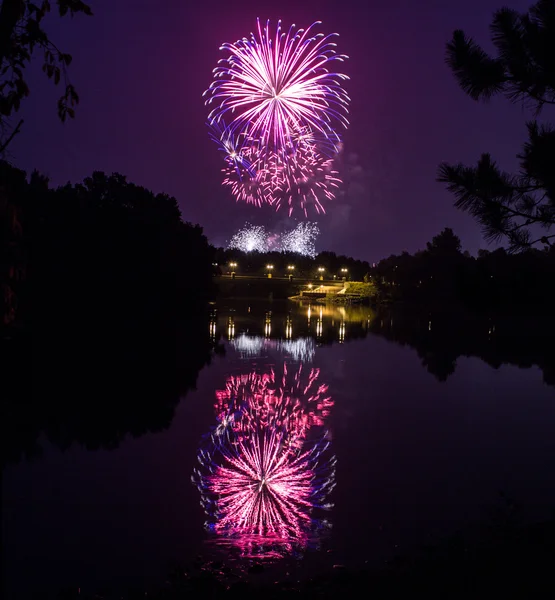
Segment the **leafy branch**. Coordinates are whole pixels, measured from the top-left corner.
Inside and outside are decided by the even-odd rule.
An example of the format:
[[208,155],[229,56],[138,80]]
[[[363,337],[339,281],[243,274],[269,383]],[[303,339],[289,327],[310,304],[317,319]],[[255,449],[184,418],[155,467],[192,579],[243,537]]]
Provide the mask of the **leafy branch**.
[[[50,38],[43,26],[45,17],[51,12],[51,4],[49,0],[45,0],[39,5],[27,0],[3,0],[0,10],[0,120],[4,126],[7,118],[19,110],[23,99],[29,96],[30,90],[24,76],[24,69],[30,62],[32,57],[37,51],[42,52],[43,58],[42,70],[51,81],[58,86],[63,80],[64,90],[57,103],[58,115],[62,122],[75,116],[75,108],[79,101],[79,96],[69,79],[67,69],[72,61],[72,56],[61,51]],[[61,17],[68,15],[72,17],[80,13],[91,16],[92,12],[91,8],[80,0],[57,0],[56,4]],[[1,143],[0,147],[3,152],[17,131]],[[19,121],[17,129],[22,125]]]

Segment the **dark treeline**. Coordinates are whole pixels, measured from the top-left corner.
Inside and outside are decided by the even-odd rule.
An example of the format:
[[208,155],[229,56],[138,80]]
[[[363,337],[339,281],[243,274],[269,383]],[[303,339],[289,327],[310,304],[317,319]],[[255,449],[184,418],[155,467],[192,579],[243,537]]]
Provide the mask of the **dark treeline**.
[[[268,273],[267,265],[272,265],[272,272],[277,276],[285,276],[291,274],[298,277],[317,279],[321,276],[333,279],[334,275],[338,278],[344,276],[348,279],[361,281],[371,268],[368,262],[359,260],[332,252],[326,251],[320,253],[314,258],[294,253],[270,252],[262,253],[254,251],[246,253],[236,249],[229,249],[217,248],[215,255],[215,267],[218,274],[235,271],[239,274],[260,275]],[[237,263],[237,267],[230,267],[230,263]],[[294,271],[288,270],[289,266],[295,266]],[[323,267],[324,271],[317,271]]]
[[194,386],[199,370],[209,361],[211,352],[207,324],[207,304],[213,292],[211,274],[212,251],[200,227],[183,222],[175,199],[129,183],[123,176],[95,173],[81,184],[50,188],[46,179],[35,172],[30,176],[0,161],[0,193],[2,202],[4,318],[1,354],[3,456],[10,461],[37,450],[36,441],[41,432],[63,449],[75,440],[89,447],[114,447],[128,433],[135,435],[169,426],[181,395]]
[[458,358],[465,357],[477,357],[496,370],[503,365],[512,365],[521,368],[537,367],[541,370],[544,383],[555,387],[555,355],[552,350],[552,341],[555,336],[555,322],[538,318],[531,322],[529,316],[486,316],[478,317],[464,312],[432,310],[415,314],[405,309],[399,310],[382,310],[370,324],[369,333],[381,336],[390,341],[414,349],[419,357],[424,368],[439,381],[445,381],[456,372]]
[[532,309],[535,313],[552,314],[555,306],[555,248],[549,246],[546,250],[527,249],[519,253],[509,253],[502,248],[492,251],[479,251],[478,257],[473,257],[467,252],[462,252],[460,239],[448,228],[428,242],[426,249],[411,255],[406,252],[383,259],[369,272],[377,288],[378,298],[381,302],[400,302],[425,306],[443,307],[447,310],[463,308],[476,313],[493,313],[498,314]]

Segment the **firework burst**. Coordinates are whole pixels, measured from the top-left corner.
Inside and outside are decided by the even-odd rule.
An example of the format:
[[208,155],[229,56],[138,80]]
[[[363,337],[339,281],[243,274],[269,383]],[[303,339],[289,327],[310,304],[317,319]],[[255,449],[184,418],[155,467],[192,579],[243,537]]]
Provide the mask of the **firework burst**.
[[228,113],[234,114],[233,127],[268,146],[283,147],[296,135],[301,127],[308,127],[323,134],[327,139],[336,137],[332,125],[336,122],[346,127],[348,123],[345,116],[349,100],[340,83],[348,77],[330,69],[331,61],[342,61],[347,57],[336,53],[334,39],[338,34],[325,35],[314,31],[321,22],[316,22],[305,30],[291,27],[287,33],[283,33],[279,21],[275,37],[271,35],[269,20],[264,27],[257,20],[257,33],[231,44],[223,44],[221,49],[229,52],[229,57],[220,61],[219,65],[214,71],[215,80],[208,89],[209,103],[214,100],[219,104],[209,115],[209,121],[219,120]]
[[247,253],[252,251],[265,252],[270,251],[295,253],[313,258],[317,255],[315,243],[320,231],[316,223],[310,222],[301,222],[293,228],[281,234],[269,234],[263,226],[257,226],[247,223],[233,235],[228,244],[228,249],[237,249]]
[[268,251],[267,234],[263,226],[256,226],[246,223],[244,227],[234,234],[228,245],[228,249],[237,249],[244,252],[251,252],[253,251],[264,252]]
[[318,212],[325,212],[321,200],[331,200],[340,181],[330,162],[340,149],[341,138],[338,132],[349,124],[346,117],[349,98],[342,86],[347,76],[334,70],[334,63],[343,61],[347,57],[336,53],[335,34],[326,35],[316,31],[320,21],[305,29],[296,30],[294,26],[283,32],[279,21],[275,34],[271,34],[269,22],[264,26],[257,20],[257,32],[232,44],[226,43],[220,47],[229,55],[220,61],[214,72],[214,80],[205,94],[208,104],[216,104],[208,118],[211,135],[229,158],[223,183],[230,187],[236,199],[259,205],[269,203],[278,209],[287,206],[290,216],[297,207],[307,216],[307,207],[313,205]]
[[305,256],[316,257],[315,241],[320,231],[316,223],[306,222],[301,222],[292,230],[281,236],[281,251],[298,253]]

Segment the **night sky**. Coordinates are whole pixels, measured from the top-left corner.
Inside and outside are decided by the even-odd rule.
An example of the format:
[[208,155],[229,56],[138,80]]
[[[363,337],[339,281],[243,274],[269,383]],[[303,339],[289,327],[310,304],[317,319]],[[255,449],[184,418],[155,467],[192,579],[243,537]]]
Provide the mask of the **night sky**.
[[[53,185],[80,181],[94,170],[124,173],[130,181],[177,197],[185,220],[201,223],[211,242],[221,246],[245,220],[272,228],[285,225],[284,215],[236,203],[221,183],[222,158],[207,134],[205,122],[208,111],[201,95],[211,82],[211,71],[223,54],[218,47],[251,33],[258,17],[306,26],[321,19],[323,32],[339,32],[339,51],[351,57],[343,67],[352,80],[345,86],[352,100],[342,159],[348,182],[325,216],[317,219],[323,232],[317,250],[327,249],[372,261],[396,252],[417,250],[445,226],[452,227],[472,254],[486,245],[474,220],[453,208],[453,197],[435,179],[438,162],[474,162],[482,152],[490,151],[504,169],[515,168],[516,155],[525,136],[525,111],[500,97],[487,105],[474,102],[462,92],[444,62],[445,46],[455,28],[462,28],[490,50],[488,28],[493,12],[506,2],[499,0],[427,0],[255,1],[119,0],[115,2],[91,2],[95,16],[61,20],[52,15],[47,26],[57,46],[74,56],[69,74],[81,98],[75,120],[62,125],[57,119],[56,100],[61,92],[44,77],[38,60],[28,71],[31,96],[23,105],[24,129],[10,148],[14,164],[29,171],[35,168],[50,176]],[[527,10],[530,1],[511,0],[511,8]]]

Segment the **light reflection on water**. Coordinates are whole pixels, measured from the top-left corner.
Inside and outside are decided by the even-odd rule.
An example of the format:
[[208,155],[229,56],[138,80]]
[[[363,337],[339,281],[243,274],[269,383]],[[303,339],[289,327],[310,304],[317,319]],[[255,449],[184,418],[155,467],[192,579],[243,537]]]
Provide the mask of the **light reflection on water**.
[[[244,558],[279,559],[288,554],[298,557],[308,548],[319,548],[323,530],[329,531],[333,518],[312,517],[312,510],[333,504],[315,498],[321,488],[331,493],[334,477],[330,471],[326,477],[318,476],[308,462],[302,466],[304,457],[313,456],[322,462],[321,447],[331,452],[332,422],[322,418],[317,424],[321,429],[325,424],[324,446],[309,446],[315,439],[303,438],[294,427],[288,429],[288,424],[302,422],[293,418],[294,411],[307,411],[316,396],[311,396],[310,386],[286,393],[285,374],[281,386],[277,384],[272,365],[283,365],[284,372],[305,369],[317,360],[319,348],[332,344],[343,345],[354,339],[361,339],[373,334],[404,345],[414,346],[425,368],[440,381],[444,381],[455,372],[457,356],[474,346],[476,355],[482,355],[484,343],[490,344],[489,351],[503,353],[503,345],[491,346],[495,325],[477,323],[465,330],[464,322],[450,335],[449,328],[454,324],[444,320],[437,329],[431,329],[432,319],[429,314],[405,323],[389,314],[379,315],[368,306],[347,306],[312,303],[273,305],[258,306],[224,305],[213,311],[210,324],[211,335],[226,339],[232,352],[228,360],[230,369],[237,361],[249,364],[250,371],[240,366],[239,375],[229,375],[225,392],[217,391],[217,425],[204,439],[199,452],[200,469],[195,472],[194,481],[199,488],[208,517],[209,540],[236,552]],[[280,478],[271,464],[284,465],[286,476]],[[222,393],[226,399],[226,410],[221,410]],[[294,446],[297,453],[290,453],[290,446]],[[335,458],[326,457],[335,466]],[[513,352],[508,357],[511,362],[515,357]],[[321,369],[311,370],[319,375]]]
[[[201,495],[201,502],[206,514],[210,542],[244,558],[277,559],[289,555],[300,557],[307,548],[319,548],[322,539],[331,527],[331,522],[320,513],[333,507],[328,497],[335,485],[335,459],[331,446],[332,433],[327,422],[333,402],[328,393],[328,386],[320,378],[320,370],[310,367],[322,339],[344,343],[349,322],[365,333],[374,315],[368,307],[349,308],[317,304],[292,306],[286,314],[263,307],[224,307],[213,310],[209,326],[211,338],[224,337],[241,361],[247,361],[250,369],[228,377],[225,389],[216,391],[216,424],[203,438],[198,453],[198,464],[192,478]],[[265,364],[282,356],[278,372]]]
[[209,325],[210,335],[213,340],[220,334],[228,341],[246,358],[251,358],[268,351],[282,351],[291,355],[294,360],[310,361],[313,357],[317,343],[324,341],[334,341],[343,343],[349,335],[349,326],[360,335],[365,335],[376,314],[370,307],[354,306],[349,307],[317,304],[300,303],[294,304],[285,315],[281,312],[276,313],[271,310],[259,310],[257,314],[251,307],[233,306],[213,309]]
[[[555,506],[555,484],[552,475],[555,462],[555,371],[552,352],[543,348],[540,334],[527,338],[510,336],[515,327],[527,331],[523,319],[481,321],[473,325],[459,318],[426,314],[416,317],[376,313],[368,307],[231,302],[218,306],[204,332],[226,348],[199,374],[196,391],[187,394],[165,420],[158,419],[164,407],[156,393],[151,403],[130,402],[139,424],[112,450],[90,451],[77,443],[63,445],[71,430],[59,428],[60,447],[45,442],[40,457],[5,469],[3,484],[4,571],[13,597],[38,596],[48,586],[53,595],[70,580],[90,590],[164,578],[169,560],[185,562],[218,543],[218,551],[239,557],[267,557],[273,568],[282,568],[288,556],[321,564],[378,562],[445,536],[484,516],[484,507],[495,503],[499,489],[540,518]],[[245,455],[265,457],[264,444],[278,448],[285,464],[315,447],[325,467],[314,490],[302,473],[315,473],[316,465],[307,457],[295,464],[307,466],[269,482],[266,466],[247,482],[226,477]],[[280,389],[284,363],[290,380],[303,364],[303,386],[314,368],[319,377],[306,394],[300,389],[274,394],[275,408],[268,390]],[[312,397],[331,398],[334,404],[309,427],[298,429],[311,415]],[[222,517],[234,515],[234,493],[246,494],[255,487],[262,495],[251,495],[240,523]],[[258,405],[250,391],[249,378],[269,376],[273,371]],[[199,507],[199,498],[212,503],[215,496],[227,497],[216,513]],[[199,447],[204,450],[215,479],[209,480],[198,458]],[[98,420],[113,416],[117,424],[126,422],[117,403]],[[245,390],[228,391],[230,378],[246,379]],[[190,482],[190,475],[200,469],[203,496]],[[243,436],[243,427],[250,417],[257,435]],[[218,428],[223,441],[211,447]],[[143,425],[150,419],[156,426],[150,430]],[[81,391],[75,386],[75,406]],[[318,395],[319,385],[330,386]],[[202,527],[207,519],[212,530]]]

